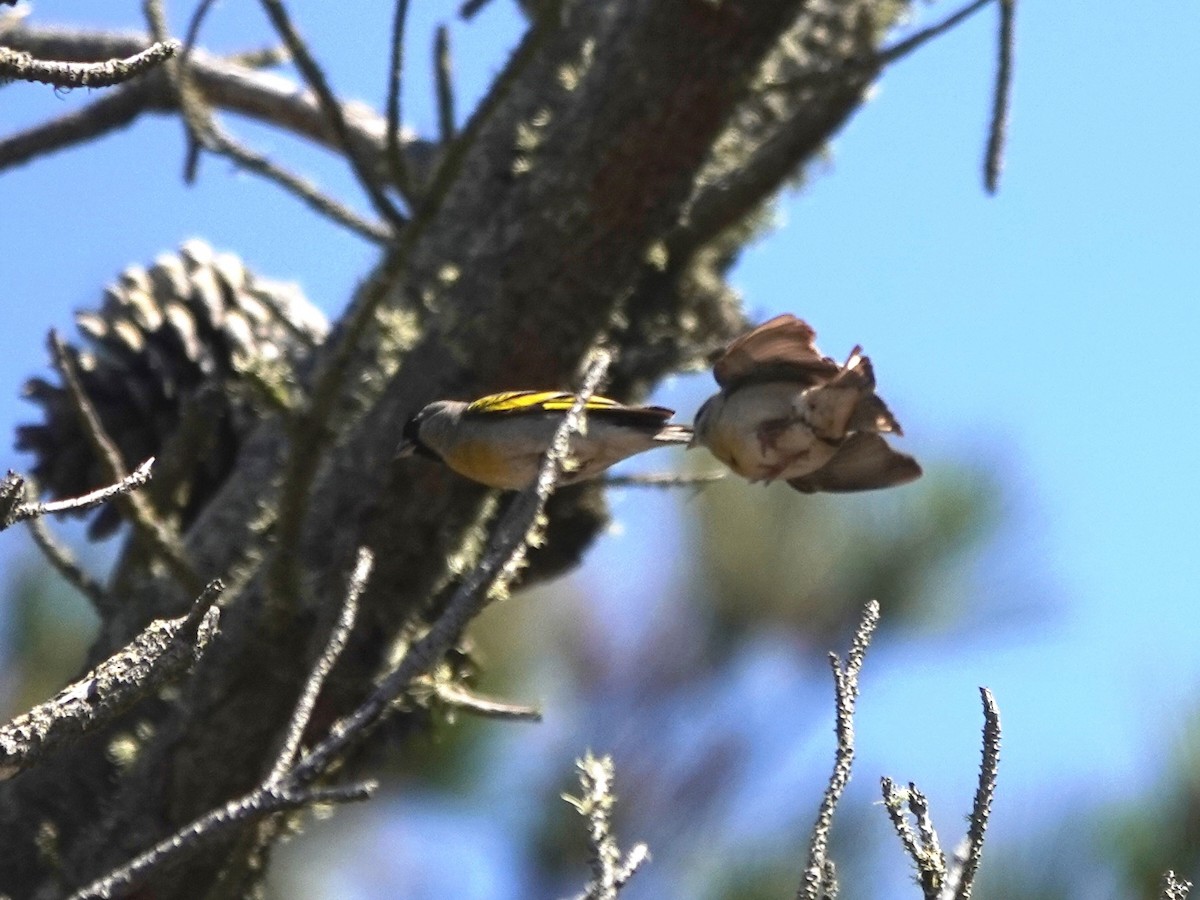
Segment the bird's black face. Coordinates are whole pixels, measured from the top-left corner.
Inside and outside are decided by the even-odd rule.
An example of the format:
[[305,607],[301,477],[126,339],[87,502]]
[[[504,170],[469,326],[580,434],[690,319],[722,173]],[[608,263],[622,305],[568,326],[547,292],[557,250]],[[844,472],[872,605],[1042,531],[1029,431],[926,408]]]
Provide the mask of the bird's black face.
[[420,434],[421,424],[431,413],[431,407],[427,406],[409,418],[402,431],[402,440],[397,450],[397,457],[407,457],[415,454],[429,459],[440,460],[439,456],[422,441]]

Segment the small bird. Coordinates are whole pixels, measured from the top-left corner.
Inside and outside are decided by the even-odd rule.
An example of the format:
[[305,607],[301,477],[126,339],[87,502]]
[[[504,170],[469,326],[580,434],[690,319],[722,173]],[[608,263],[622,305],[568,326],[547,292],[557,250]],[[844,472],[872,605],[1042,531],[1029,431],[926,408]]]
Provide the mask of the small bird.
[[[416,454],[441,461],[460,475],[498,489],[520,489],[536,480],[541,460],[564,416],[577,400],[574,394],[561,392],[515,391],[489,395],[471,402],[444,400],[430,403],[407,421],[397,453],[398,458]],[[601,396],[591,396],[583,407],[587,414],[586,430],[572,437],[569,464],[558,483],[569,484],[595,477],[621,460],[664,444],[690,444],[693,432],[688,426],[667,423],[675,411],[657,406],[629,406]]]
[[715,362],[713,374],[721,390],[702,405],[695,416],[693,446],[703,445],[731,469],[752,482],[784,480],[803,493],[863,491],[900,485],[919,478],[923,471],[913,457],[893,450],[880,434],[903,434],[900,426],[881,398],[875,394],[875,378],[869,358],[856,346],[844,365],[822,355],[815,345],[815,332],[807,323],[787,313],[765,323],[733,341]]

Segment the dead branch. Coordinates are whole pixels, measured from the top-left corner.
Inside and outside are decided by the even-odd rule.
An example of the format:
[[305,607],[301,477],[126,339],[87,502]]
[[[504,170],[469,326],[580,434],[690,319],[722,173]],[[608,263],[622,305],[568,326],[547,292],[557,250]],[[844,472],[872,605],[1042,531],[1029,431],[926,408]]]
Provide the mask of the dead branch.
[[0,780],[8,779],[37,762],[65,742],[101,727],[166,682],[191,667],[205,651],[216,633],[219,613],[214,606],[223,589],[221,582],[215,581],[202,592],[186,615],[174,619],[154,621],[125,647],[52,698],[0,728]]
[[866,605],[844,665],[835,652],[829,655],[835,686],[836,726],[837,744],[834,767],[824,794],[817,820],[812,833],[803,884],[798,895],[799,900],[820,900],[836,891],[834,868],[827,854],[834,812],[850,778],[855,753],[853,719],[859,688],[859,678],[866,651],[880,618],[879,602],[873,600]]
[[635,844],[624,857],[618,847],[611,820],[616,798],[612,789],[614,770],[612,759],[608,756],[597,758],[589,752],[576,762],[582,791],[581,797],[563,796],[588,822],[588,844],[591,851],[589,861],[593,876],[584,893],[577,900],[616,900],[620,891],[649,857],[648,847],[643,843]]
[[101,62],[68,62],[34,58],[32,54],[0,45],[0,81],[10,79],[49,84],[62,89],[86,87],[94,88],[109,87],[129,81],[157,67],[175,54],[181,46],[178,41],[164,41],[155,43],[141,51],[122,59],[111,59]]

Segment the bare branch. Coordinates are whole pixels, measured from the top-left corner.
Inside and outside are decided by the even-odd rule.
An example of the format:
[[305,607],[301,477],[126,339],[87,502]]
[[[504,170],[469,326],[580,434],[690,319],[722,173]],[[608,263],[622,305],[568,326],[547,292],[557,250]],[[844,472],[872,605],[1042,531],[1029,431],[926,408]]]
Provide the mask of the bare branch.
[[373,556],[367,548],[361,548],[348,584],[340,615],[331,632],[325,648],[309,675],[288,726],[283,747],[267,780],[267,784],[281,784],[293,765],[318,696],[326,679],[345,647],[357,616],[358,602],[370,576],[373,565]]
[[109,92],[86,106],[49,121],[0,139],[0,170],[27,162],[39,156],[70,146],[83,143],[126,126],[150,106],[157,84],[157,78],[151,77]]
[[998,0],[973,0],[975,1],[939,22],[918,31],[879,53],[877,58],[881,68],[910,55],[925,44],[956,27],[988,4]]
[[346,205],[324,193],[311,181],[290,171],[237,141],[213,122],[204,143],[206,149],[228,157],[248,171],[266,178],[299,198],[313,210],[377,244],[387,244],[391,239],[391,233],[379,224],[367,220],[350,210]]
[[[82,511],[102,504],[118,496],[134,490],[149,482],[155,458],[151,457],[142,463],[131,473],[115,483],[76,498],[71,498],[55,501],[22,503],[8,513],[0,524],[0,530],[27,519],[73,511]],[[13,477],[13,473],[9,472],[9,478]]]
[[[906,852],[915,864],[923,896],[927,900],[939,900],[946,883],[947,873],[946,860],[929,816],[927,802],[923,794],[911,782],[906,790],[900,790],[890,778],[884,777],[881,781],[884,806]],[[905,809],[905,803],[917,821],[916,834],[909,823]]]
[[605,350],[595,350],[592,354],[576,401],[559,426],[533,485],[518,494],[496,526],[481,560],[462,581],[426,634],[411,645],[401,660],[359,707],[332,727],[328,737],[308,752],[296,766],[294,776],[298,784],[307,783],[318,776],[350,746],[363,740],[383,717],[395,699],[408,690],[414,680],[431,670],[460,637],[468,622],[483,609],[495,587],[513,576],[516,562],[523,554],[528,539],[560,475],[562,462],[567,456],[571,435],[579,429],[584,407],[607,370],[611,357]]
[[281,0],[260,0],[262,6],[293,57],[293,61],[314,93],[346,157],[377,212],[398,233],[408,221],[394,206],[383,191],[372,168],[363,160],[350,136],[341,105],[333,93],[321,69],[310,52],[307,45],[295,29]]
[[465,0],[460,7],[459,12],[460,17],[465,20],[470,20],[488,3],[492,0]]
[[160,65],[175,54],[181,46],[178,41],[155,42],[144,50],[125,58],[92,63],[76,63],[38,59],[27,53],[0,46],[0,80],[11,79],[49,84],[64,89],[83,87],[108,87],[128,81]]
[[958,877],[954,900],[970,900],[974,880],[982,853],[982,849],[995,791],[999,760],[1001,733],[999,711],[991,692],[985,687],[980,688],[984,712],[983,747],[981,768],[967,835],[967,851]]
[[591,850],[590,865],[594,877],[578,900],[616,900],[620,891],[644,861],[650,857],[645,843],[637,843],[623,859],[612,828],[611,817],[616,801],[612,788],[614,769],[611,756],[596,758],[590,752],[576,762],[583,794],[577,798],[565,794],[563,798],[588,820],[588,843]]
[[192,51],[198,39],[200,30],[205,19],[215,4],[215,0],[202,0],[197,5],[191,17],[185,33],[182,50],[180,55],[181,61],[185,62]]
[[[121,453],[106,431],[95,409],[83,388],[70,353],[56,331],[51,331],[49,341],[56,367],[63,379],[70,399],[86,436],[105,468],[107,477],[116,483],[124,482],[127,478]],[[164,562],[172,573],[189,592],[198,594],[204,584],[187,559],[178,535],[161,521],[148,501],[135,491],[117,495],[138,533]]]
[[412,203],[412,186],[405,156],[400,147],[402,92],[404,37],[408,11],[409,0],[396,0],[393,22],[386,107],[387,113],[387,159],[392,179],[400,191]]
[[0,780],[8,779],[29,766],[67,740],[86,733],[111,720],[162,684],[190,667],[207,648],[216,632],[218,612],[213,606],[223,589],[221,582],[215,581],[205,588],[186,615],[171,620],[155,620],[122,649],[52,698],[0,728]]
[[437,106],[439,115],[439,142],[444,145],[449,144],[454,139],[456,132],[455,102],[452,75],[452,61],[450,49],[448,29],[443,25],[439,25],[435,31],[434,68]]
[[998,57],[993,98],[993,106],[984,166],[984,177],[986,189],[992,194],[997,193],[1002,167],[1009,112],[1013,72],[1015,18],[1015,0],[998,0],[1000,13],[998,36]]
[[[266,178],[294,194],[316,211],[371,240],[386,244],[391,234],[381,226],[364,220],[340,202],[322,193],[315,185],[240,143],[220,126],[205,103],[202,94],[195,86],[185,58],[167,68],[167,76],[186,127],[189,143],[185,166],[185,178],[189,183],[194,179],[200,148],[228,157],[247,170]],[[167,27],[160,0],[145,0],[144,9],[152,34],[158,37],[165,35]],[[344,130],[337,133],[339,144],[344,143]],[[193,20],[193,25],[198,28],[198,20]]]
[[281,811],[307,808],[318,804],[338,804],[369,799],[378,786],[374,781],[345,786],[297,789],[264,786],[197,819],[119,868],[71,894],[69,900],[96,900],[126,895],[129,889],[150,875],[176,861],[178,857],[196,852],[201,846],[231,829]]
[[[242,114],[340,152],[340,147],[313,95],[281,75],[253,71],[234,57],[225,60],[198,50],[184,56],[193,82],[210,105]],[[140,112],[178,110],[178,97],[168,83],[165,67],[120,89],[122,102],[117,104],[111,92],[82,110],[0,140],[0,169],[18,164],[36,156],[82,142],[130,123]],[[143,36],[67,30],[43,27],[22,27],[5,36],[6,44],[31,52],[86,59],[112,51],[133,51],[149,39]],[[379,177],[387,177],[385,120],[364,103],[347,102],[342,109],[352,140],[372,162]],[[403,145],[409,169],[417,173],[430,170],[433,143],[408,138]]]
[[804,881],[798,894],[799,900],[819,900],[837,889],[831,883],[827,854],[833,815],[850,777],[854,758],[854,740],[853,717],[859,690],[858,679],[868,645],[879,622],[880,608],[877,601],[872,600],[866,605],[844,665],[835,653],[829,654],[835,685],[837,745],[834,768],[827,786],[811,837],[807,864],[804,873]]
[[541,722],[543,717],[541,710],[536,707],[508,703],[483,696],[470,691],[460,684],[434,677],[432,681],[432,692],[439,702],[451,708],[464,711],[480,717],[508,721]]

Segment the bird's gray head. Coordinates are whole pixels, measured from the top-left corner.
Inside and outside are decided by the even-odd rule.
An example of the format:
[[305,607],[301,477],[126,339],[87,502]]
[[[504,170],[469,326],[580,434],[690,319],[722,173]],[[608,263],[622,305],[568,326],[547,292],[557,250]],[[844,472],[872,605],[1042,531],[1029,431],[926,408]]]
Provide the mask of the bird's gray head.
[[444,400],[430,403],[408,419],[402,433],[402,440],[397,450],[397,457],[406,457],[414,454],[437,460],[441,459],[439,448],[443,447],[450,431],[459,419],[466,404],[459,401],[451,401]]

